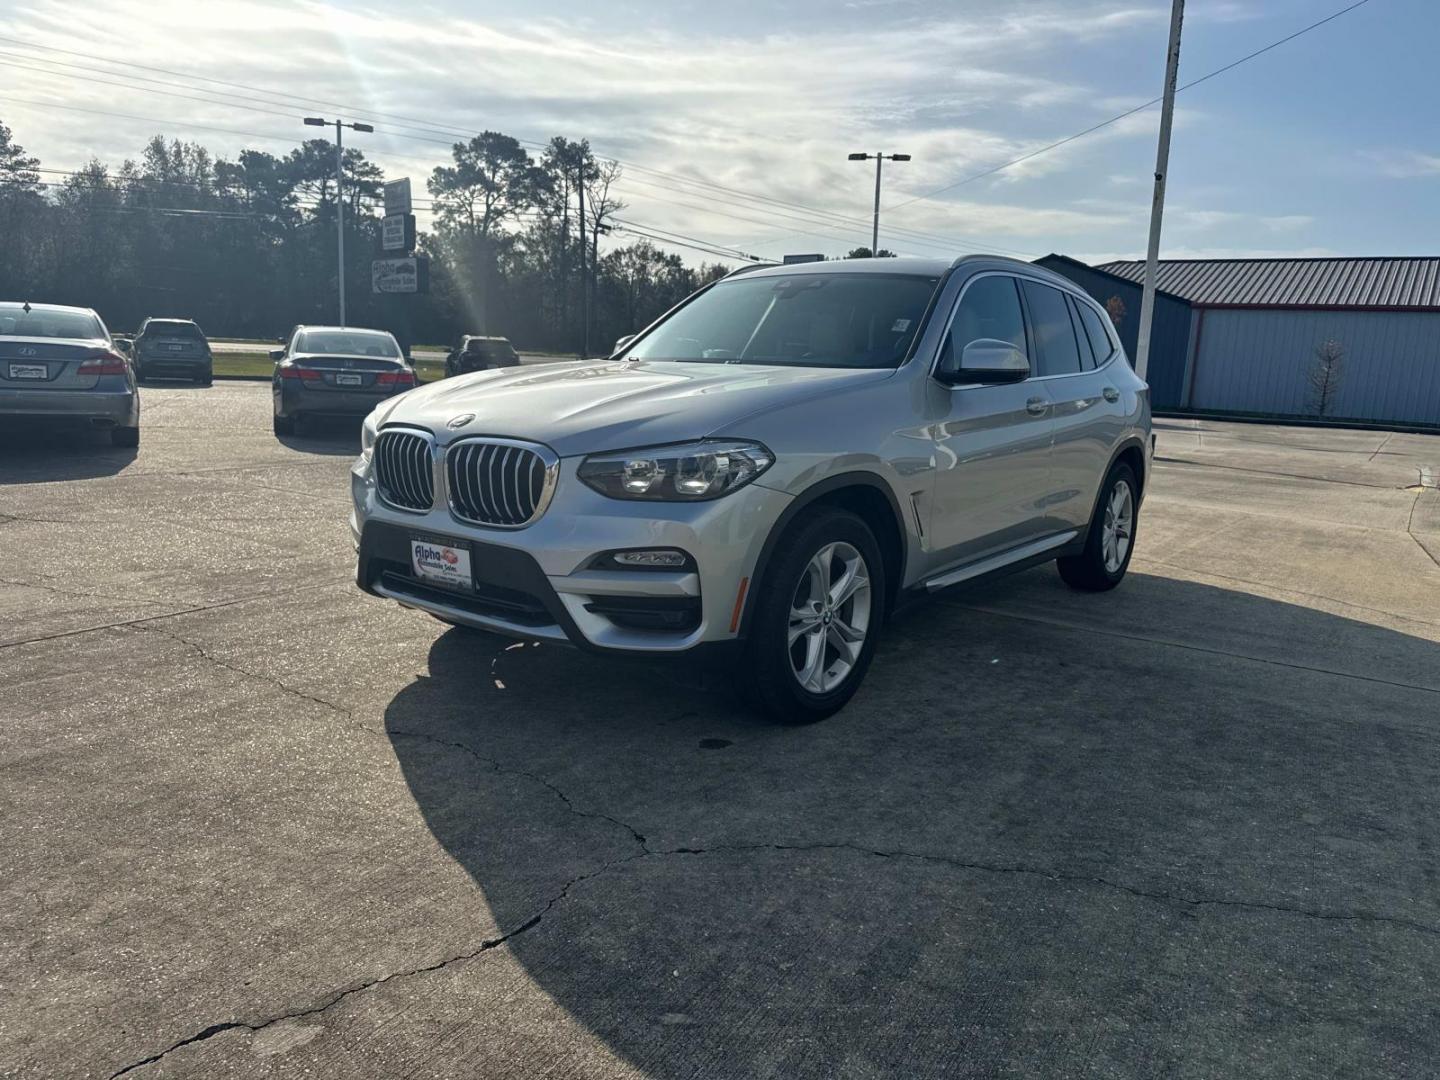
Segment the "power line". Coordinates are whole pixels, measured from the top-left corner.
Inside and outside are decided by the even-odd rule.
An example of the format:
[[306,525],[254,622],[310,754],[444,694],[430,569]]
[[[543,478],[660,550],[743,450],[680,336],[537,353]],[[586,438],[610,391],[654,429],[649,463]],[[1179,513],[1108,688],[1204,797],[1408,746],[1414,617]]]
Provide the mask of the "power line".
[[[966,177],[936,190],[898,202],[884,209],[886,213],[935,197],[992,175],[1081,139],[1160,103],[1163,98],[1157,97],[1092,126],[1011,160]],[[1177,93],[1195,87],[1331,22],[1367,4],[1371,0],[1357,0],[1348,6],[1179,87]]]

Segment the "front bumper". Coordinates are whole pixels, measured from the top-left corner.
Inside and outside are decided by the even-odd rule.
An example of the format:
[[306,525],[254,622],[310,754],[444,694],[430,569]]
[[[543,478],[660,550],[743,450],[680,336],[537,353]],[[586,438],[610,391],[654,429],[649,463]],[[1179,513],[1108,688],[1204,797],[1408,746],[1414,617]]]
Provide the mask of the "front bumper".
[[0,415],[97,424],[103,426],[136,427],[140,421],[138,395],[132,390],[22,390],[5,388],[0,390]]
[[[508,531],[463,524],[451,517],[443,491],[437,491],[436,508],[423,514],[396,510],[379,502],[368,464],[362,458],[352,470],[352,536],[357,549],[357,584],[364,590],[454,622],[522,639],[564,642],[595,651],[653,655],[688,653],[702,646],[736,641],[737,615],[767,536],[791,499],[788,495],[753,484],[719,500],[696,503],[632,503],[603,497],[577,480],[578,457],[562,460],[554,497],[544,516],[526,528]],[[421,539],[469,547],[475,587],[464,593],[418,581],[411,568],[410,540]],[[615,550],[673,548],[691,556],[693,569],[671,571],[595,568],[596,557]]]

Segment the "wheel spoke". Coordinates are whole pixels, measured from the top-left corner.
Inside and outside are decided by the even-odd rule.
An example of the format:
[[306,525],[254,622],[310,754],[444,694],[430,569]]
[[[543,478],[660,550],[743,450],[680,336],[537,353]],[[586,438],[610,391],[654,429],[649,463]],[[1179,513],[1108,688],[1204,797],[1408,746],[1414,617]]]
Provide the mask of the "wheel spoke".
[[847,564],[845,572],[829,591],[829,599],[832,608],[838,611],[850,598],[860,591],[869,587],[868,575],[862,561],[858,558]]
[[817,626],[808,633],[805,639],[806,658],[803,667],[796,673],[803,687],[814,692],[821,692],[823,688],[823,664],[825,649],[825,632],[823,626]]

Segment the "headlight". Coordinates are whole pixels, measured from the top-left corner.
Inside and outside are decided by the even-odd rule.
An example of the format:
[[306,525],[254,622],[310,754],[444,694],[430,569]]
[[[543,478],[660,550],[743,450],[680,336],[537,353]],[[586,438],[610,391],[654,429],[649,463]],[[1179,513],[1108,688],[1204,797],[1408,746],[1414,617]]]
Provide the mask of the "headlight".
[[357,464],[362,468],[368,468],[378,431],[376,416],[378,409],[366,415],[362,424],[361,452]]
[[774,463],[774,455],[759,443],[728,440],[706,440],[692,443],[593,455],[581,462],[577,475],[587,485],[604,495],[618,499],[656,501],[700,501],[718,498],[748,484]]

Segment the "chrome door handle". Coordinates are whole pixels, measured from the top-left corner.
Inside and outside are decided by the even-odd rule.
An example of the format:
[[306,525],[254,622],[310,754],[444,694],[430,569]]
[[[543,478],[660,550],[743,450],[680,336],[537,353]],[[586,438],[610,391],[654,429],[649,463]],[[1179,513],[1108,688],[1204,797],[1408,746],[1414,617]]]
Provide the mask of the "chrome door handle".
[[1027,412],[1033,415],[1043,415],[1049,410],[1049,402],[1042,398],[1036,397],[1027,400],[1026,405]]
[[1119,393],[1116,388],[1107,386],[1102,390],[1102,394],[1106,401],[1113,403],[1119,400]]

